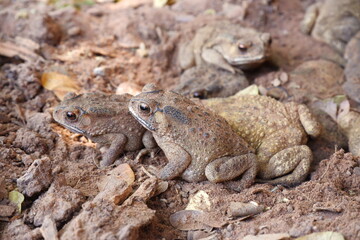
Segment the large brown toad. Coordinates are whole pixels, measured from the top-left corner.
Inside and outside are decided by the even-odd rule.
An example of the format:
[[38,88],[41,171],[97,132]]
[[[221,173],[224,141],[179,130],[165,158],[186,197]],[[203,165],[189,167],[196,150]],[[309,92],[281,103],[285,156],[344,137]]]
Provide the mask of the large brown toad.
[[238,95],[226,98],[218,98],[203,100],[202,103],[209,108],[226,119],[236,132],[242,137],[256,150],[258,165],[258,171],[257,175],[260,179],[273,184],[294,185],[299,183],[305,179],[309,172],[312,159],[312,152],[306,144],[308,135],[315,137],[320,134],[320,125],[310,113],[308,108],[304,105],[293,103],[281,103],[269,97],[264,96]]
[[56,121],[71,131],[77,133],[84,135],[96,143],[98,143],[98,146],[105,149],[100,166],[107,166],[112,164],[120,154],[126,151],[134,151],[142,149],[144,145],[147,149],[154,148],[156,144],[150,132],[146,131],[131,115],[128,110],[128,102],[132,96],[128,94],[118,95],[110,95],[99,93],[86,93],[78,95],[73,94],[67,95],[65,99],[54,109],[53,116]]
[[347,43],[360,29],[360,0],[322,0],[324,1],[319,1],[309,7],[308,8],[301,24],[301,28],[303,32],[310,34],[316,39],[327,43],[335,49],[342,53],[343,53]]
[[141,93],[135,96],[130,100],[129,109],[135,118],[146,128],[152,132],[157,143],[164,152],[169,162],[159,173],[159,177],[166,180],[181,176],[185,181],[194,182],[202,181],[207,179],[212,182],[219,182],[232,180],[240,176],[242,177],[240,181],[230,183],[235,190],[240,190],[250,185],[254,180],[256,173],[256,157],[252,150],[248,145],[231,127],[222,117],[218,116],[211,111],[181,95],[174,92],[158,90],[152,85],[146,85]]

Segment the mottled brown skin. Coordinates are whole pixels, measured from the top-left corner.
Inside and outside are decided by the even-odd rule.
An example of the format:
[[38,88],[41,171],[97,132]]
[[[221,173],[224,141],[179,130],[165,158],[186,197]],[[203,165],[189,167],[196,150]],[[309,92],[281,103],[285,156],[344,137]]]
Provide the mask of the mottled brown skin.
[[128,103],[132,96],[128,94],[118,95],[110,95],[99,93],[87,93],[78,95],[73,94],[67,95],[65,99],[54,109],[53,116],[56,121],[71,131],[77,133],[82,134],[98,144],[98,147],[105,149],[100,166],[107,166],[112,164],[116,159],[121,154],[125,151],[134,151],[142,149],[144,145],[147,149],[154,148],[156,144],[150,132],[146,131],[146,129],[133,118],[128,110]]
[[179,54],[178,58],[181,69],[187,69],[196,66],[200,66],[206,64],[212,64],[220,68],[235,74],[236,68],[247,69],[256,67],[265,61],[268,55],[271,38],[269,33],[262,33],[258,32],[254,29],[241,26],[237,24],[233,24],[227,21],[217,21],[199,29],[192,40],[180,46]]
[[299,105],[295,103],[281,103],[269,97],[263,96],[241,95],[237,95],[227,98],[218,98],[203,100],[202,103],[209,108],[226,119],[236,132],[242,137],[256,150],[258,165],[258,176],[262,181],[274,184],[281,184],[291,186],[299,183],[305,179],[309,172],[312,159],[312,152],[306,144],[308,135],[315,137],[320,134],[320,125],[314,118],[305,105]]
[[301,23],[301,29],[304,33],[311,34],[316,39],[327,43],[342,54],[347,43],[360,29],[360,0],[322,0],[324,1],[319,1],[307,8],[303,21]]
[[242,72],[231,73],[225,70],[214,68],[210,68],[207,66],[199,66],[188,69],[181,75],[179,84],[173,89],[174,91],[191,98],[193,97],[203,99],[217,97],[226,97],[231,96],[235,94],[242,89],[248,86],[248,80]]
[[232,180],[240,176],[242,180],[230,182],[232,188],[238,191],[252,184],[256,174],[256,157],[252,150],[248,145],[231,127],[222,117],[218,116],[211,111],[201,106],[196,104],[187,98],[174,92],[157,90],[155,86],[146,85],[141,94],[135,96],[130,100],[129,109],[135,118],[146,128],[151,131],[157,143],[164,152],[169,162],[159,173],[160,178],[166,180],[181,176],[185,181],[194,182],[202,181],[207,179],[213,183]]

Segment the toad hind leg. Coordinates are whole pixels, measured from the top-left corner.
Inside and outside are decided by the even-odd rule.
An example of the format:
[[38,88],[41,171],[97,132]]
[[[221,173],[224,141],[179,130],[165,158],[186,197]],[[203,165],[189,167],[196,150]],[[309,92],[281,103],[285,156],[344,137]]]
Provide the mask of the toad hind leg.
[[256,155],[252,153],[242,155],[233,157],[225,157],[217,159],[211,162],[206,166],[205,170],[205,174],[209,181],[215,183],[219,182],[232,180],[242,175],[241,181],[237,181],[232,184],[232,188],[237,188],[234,190],[240,190],[250,186],[254,181],[257,172],[256,159]]
[[260,169],[258,175],[261,179],[255,181],[260,182],[264,182],[272,184],[279,184],[288,186],[292,186],[297,184],[303,181],[307,176],[309,172],[312,159],[312,153],[308,146],[304,145],[300,145],[287,148],[279,152],[272,157],[267,164]]

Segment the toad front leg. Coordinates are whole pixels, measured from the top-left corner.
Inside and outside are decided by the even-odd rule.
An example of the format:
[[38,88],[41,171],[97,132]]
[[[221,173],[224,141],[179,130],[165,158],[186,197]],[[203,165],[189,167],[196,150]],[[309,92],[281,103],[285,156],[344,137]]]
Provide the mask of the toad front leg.
[[102,139],[101,139],[92,138],[101,145],[101,140],[105,141],[103,139],[107,139],[106,142],[111,142],[111,143],[108,149],[103,153],[102,160],[100,163],[100,167],[104,167],[113,164],[116,159],[120,154],[124,152],[125,146],[127,142],[127,138],[125,135],[121,134],[108,134],[106,135],[101,137]]
[[184,149],[180,146],[174,143],[161,143],[159,145],[164,152],[168,160],[168,164],[162,169],[158,175],[159,178],[165,180],[170,180],[178,176],[185,171],[185,170],[189,165],[191,162],[191,157],[189,153]]

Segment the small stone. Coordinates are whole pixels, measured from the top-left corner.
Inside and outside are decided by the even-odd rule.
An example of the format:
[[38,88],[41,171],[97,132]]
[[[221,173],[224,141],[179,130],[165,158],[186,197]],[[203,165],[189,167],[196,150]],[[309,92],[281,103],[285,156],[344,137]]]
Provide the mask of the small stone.
[[272,81],[271,82],[274,87],[277,87],[281,85],[283,83],[277,78]]
[[97,67],[93,69],[93,73],[95,76],[99,76],[104,77],[110,74],[110,69],[103,67]]
[[293,206],[289,205],[288,207],[287,205],[287,211],[289,212],[293,212],[294,209]]
[[286,72],[282,72],[281,74],[280,72],[279,78],[282,83],[286,83],[289,79],[289,77],[287,73]]
[[80,34],[81,33],[81,29],[77,26],[76,26],[69,28],[67,32],[68,35],[71,36],[76,36]]
[[233,223],[230,223],[226,228],[226,230],[230,232],[234,230],[235,226]]
[[258,88],[260,95],[262,95],[266,96],[267,94],[267,90],[264,86],[260,85],[259,84]]
[[355,167],[353,171],[354,174],[360,176],[360,167]]

